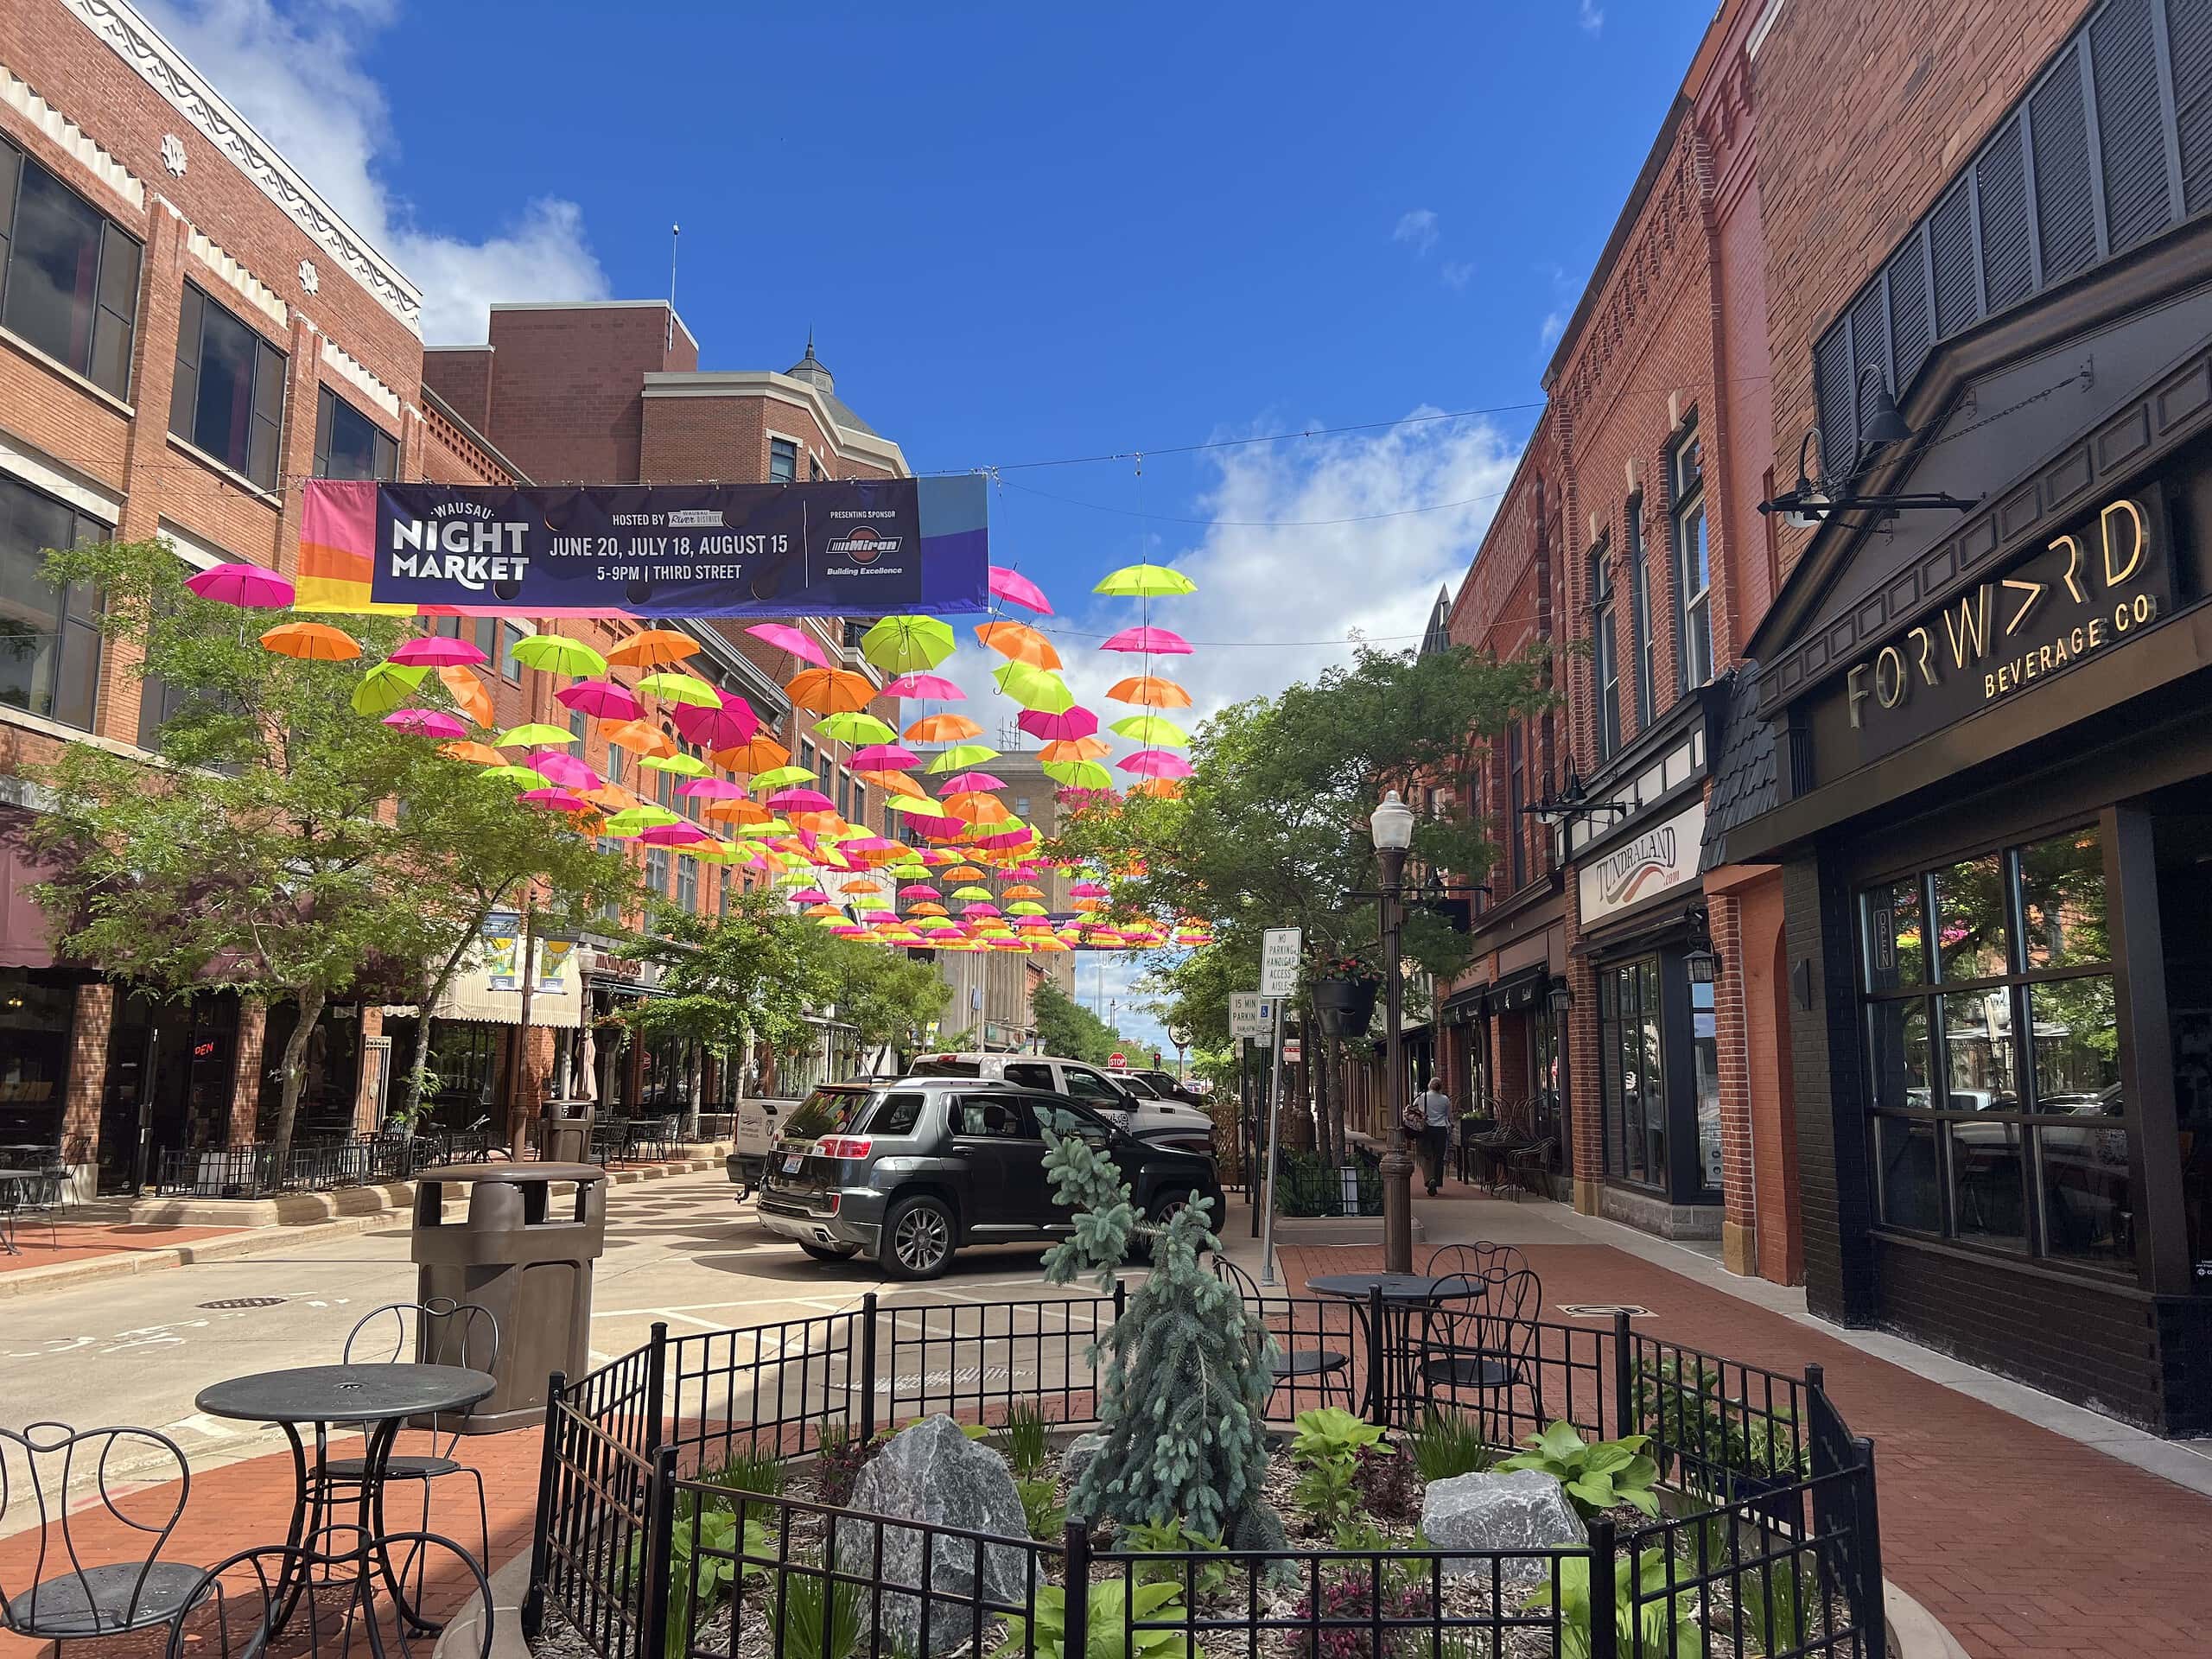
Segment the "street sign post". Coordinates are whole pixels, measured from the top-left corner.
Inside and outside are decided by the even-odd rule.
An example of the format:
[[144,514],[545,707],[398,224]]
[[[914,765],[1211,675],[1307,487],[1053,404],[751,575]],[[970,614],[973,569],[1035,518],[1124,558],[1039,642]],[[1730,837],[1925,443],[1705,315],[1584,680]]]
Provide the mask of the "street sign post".
[[1276,1149],[1282,1108],[1283,1049],[1281,1033],[1285,999],[1295,991],[1299,970],[1301,933],[1295,928],[1268,929],[1263,932],[1260,988],[1261,997],[1269,1000],[1268,1033],[1273,1053],[1264,1159],[1262,1260],[1260,1285],[1271,1287],[1274,1282],[1273,1237],[1276,1187]]
[[1301,936],[1299,928],[1268,929],[1263,932],[1260,988],[1262,995],[1283,997],[1294,992],[1298,976]]
[[1240,993],[1230,995],[1230,1027],[1232,1039],[1261,1039],[1263,1046],[1272,1029],[1274,999],[1258,993]]
[[1109,1065],[1110,1070],[1120,1070],[1127,1068],[1127,1058],[1125,1053],[1116,1051],[1109,1055]]
[[1302,1061],[1302,1044],[1300,1039],[1286,1039],[1283,1046],[1281,1057],[1285,1064],[1296,1065]]

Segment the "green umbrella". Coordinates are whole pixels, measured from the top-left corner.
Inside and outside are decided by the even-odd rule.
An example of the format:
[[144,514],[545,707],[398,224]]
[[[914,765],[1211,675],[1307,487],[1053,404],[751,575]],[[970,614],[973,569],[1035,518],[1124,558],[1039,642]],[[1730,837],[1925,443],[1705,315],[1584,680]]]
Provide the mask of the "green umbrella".
[[1096,761],[1043,762],[1042,769],[1050,777],[1065,788],[1106,789],[1112,786],[1112,776],[1103,765]]
[[618,836],[638,834],[647,829],[680,822],[679,814],[651,803],[618,811],[607,817],[604,825],[607,833]]
[[816,730],[835,741],[852,744],[887,744],[896,741],[897,734],[893,728],[877,717],[858,711],[833,713],[816,720]]
[[931,773],[949,772],[969,769],[998,757],[1000,752],[982,744],[967,743],[952,746],[940,752],[931,761],[927,769]]
[[923,615],[890,615],[880,618],[862,634],[861,647],[863,657],[872,664],[893,675],[933,669],[953,652],[957,642],[950,624]]
[[1141,563],[1121,568],[1110,573],[1094,588],[1094,593],[1109,596],[1145,598],[1189,594],[1196,591],[1195,584],[1179,572],[1167,567],[1151,563]]
[[722,698],[715,689],[694,676],[675,672],[659,672],[640,678],[634,688],[637,691],[671,702],[711,709],[722,708]]
[[1007,913],[1012,915],[1042,915],[1049,913],[1046,906],[1033,900],[1022,900],[1006,906]]
[[993,896],[989,891],[983,887],[971,885],[956,889],[949,895],[954,900],[989,902]]
[[527,667],[579,677],[604,676],[608,666],[603,656],[581,641],[556,634],[532,634],[518,640],[512,648],[512,658]]
[[734,832],[739,837],[748,839],[761,839],[790,835],[792,828],[789,823],[779,817],[760,823],[739,826]]
[[706,776],[711,768],[704,762],[687,753],[664,757],[645,757],[639,763],[644,766],[689,778]]
[[1112,723],[1109,728],[1116,734],[1134,740],[1148,747],[1185,747],[1192,741],[1187,732],[1172,721],[1156,715],[1140,715],[1126,717]]
[[533,722],[517,726],[493,741],[496,747],[563,747],[577,741],[576,735],[566,728],[542,722]]
[[550,779],[533,768],[517,764],[486,768],[481,775],[513,784],[519,789],[536,789],[551,787]]
[[1045,669],[1019,662],[1009,662],[994,671],[993,679],[1003,693],[1027,709],[1050,714],[1062,714],[1073,705],[1074,696],[1059,675]]
[[931,798],[892,795],[885,798],[881,803],[886,811],[918,813],[926,816],[943,816],[944,809],[941,803]]
[[785,765],[757,774],[751,779],[751,785],[755,793],[768,791],[791,785],[810,784],[816,781],[816,774],[807,768],[793,765]]
[[408,702],[429,671],[426,666],[414,666],[382,661],[368,668],[351,696],[351,705],[357,713],[372,715],[385,714]]

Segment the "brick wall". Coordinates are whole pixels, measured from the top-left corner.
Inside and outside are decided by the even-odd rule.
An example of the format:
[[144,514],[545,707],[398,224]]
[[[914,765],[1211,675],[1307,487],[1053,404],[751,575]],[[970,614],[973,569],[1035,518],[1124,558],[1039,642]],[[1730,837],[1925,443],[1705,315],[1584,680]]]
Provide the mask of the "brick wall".
[[[628,482],[640,480],[644,425],[643,374],[696,368],[696,346],[679,327],[671,338],[668,308],[658,305],[495,306],[490,315],[492,359],[486,436],[537,484]],[[461,382],[465,365],[447,364],[442,353],[432,366],[442,396],[448,396],[447,376]]]
[[423,356],[423,383],[442,397],[459,416],[479,432],[489,435],[493,429],[492,373],[496,353],[489,344],[479,346],[428,348]]

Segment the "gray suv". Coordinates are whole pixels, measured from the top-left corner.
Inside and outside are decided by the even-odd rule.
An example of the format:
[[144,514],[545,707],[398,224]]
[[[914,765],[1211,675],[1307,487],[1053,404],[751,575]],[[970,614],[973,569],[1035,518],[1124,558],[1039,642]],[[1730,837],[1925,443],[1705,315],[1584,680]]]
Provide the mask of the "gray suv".
[[756,1206],[760,1223],[821,1260],[842,1260],[867,1252],[893,1278],[925,1280],[943,1273],[961,1245],[1051,1240],[1071,1231],[1070,1211],[1053,1200],[1040,1128],[1047,1113],[1102,1148],[1116,1163],[1141,1213],[1162,1221],[1195,1197],[1211,1202],[1217,1227],[1224,1213],[1222,1192],[1210,1157],[1141,1141],[1100,1115],[1059,1096],[970,1079],[913,1078],[894,1083],[825,1085],[790,1116],[768,1160]]

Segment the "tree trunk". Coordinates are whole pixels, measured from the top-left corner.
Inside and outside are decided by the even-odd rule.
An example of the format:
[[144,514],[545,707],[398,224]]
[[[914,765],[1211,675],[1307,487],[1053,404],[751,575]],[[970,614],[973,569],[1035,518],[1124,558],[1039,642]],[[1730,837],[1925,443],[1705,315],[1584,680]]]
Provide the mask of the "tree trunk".
[[1325,1121],[1325,1130],[1330,1141],[1333,1162],[1340,1168],[1347,1160],[1345,1123],[1347,1080],[1343,1041],[1335,1033],[1325,1036],[1325,1069],[1330,1080],[1330,1103]]
[[297,995],[298,1018],[286,1044],[282,1061],[283,1073],[278,1113],[271,1138],[271,1168],[273,1177],[281,1182],[287,1166],[304,1077],[303,1064],[311,1035],[327,1000],[324,988],[319,984],[302,988]]
[[432,1010],[457,971],[461,961],[480,934],[482,921],[496,906],[496,899],[479,912],[475,923],[442,966],[420,1007],[416,1042],[404,1102],[399,1113],[410,1130],[422,1113],[422,1092],[427,1072]]

